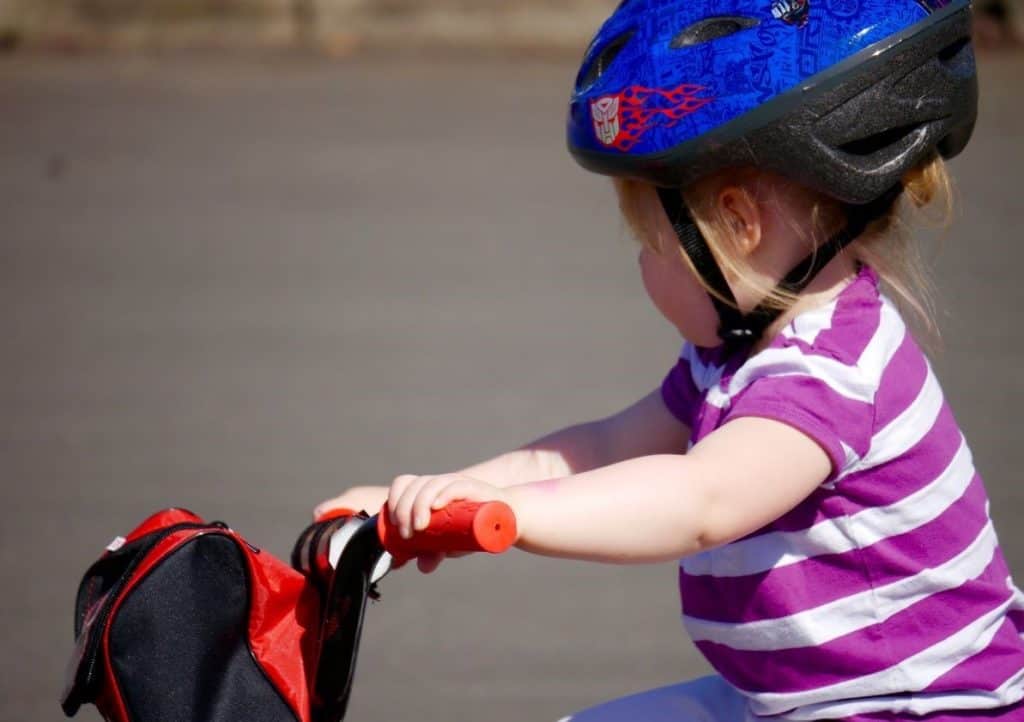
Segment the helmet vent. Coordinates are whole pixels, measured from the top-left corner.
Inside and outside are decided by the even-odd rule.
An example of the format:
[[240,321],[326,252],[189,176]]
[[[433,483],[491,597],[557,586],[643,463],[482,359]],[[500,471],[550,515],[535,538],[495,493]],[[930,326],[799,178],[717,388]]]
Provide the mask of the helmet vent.
[[669,47],[673,49],[688,47],[716,40],[759,25],[760,21],[755,18],[743,16],[721,16],[719,17],[707,18],[697,22],[681,31],[671,42]]
[[577,91],[581,91],[589,87],[601,77],[636,32],[632,29],[617,36],[602,48],[581,71],[577,79],[576,86]]
[[944,64],[949,64],[956,61],[970,41],[970,38],[964,37],[947,46],[937,53],[938,60]]
[[851,155],[866,157],[900,142],[923,126],[918,123],[906,125],[888,129],[870,136],[852,141],[839,146],[840,150]]

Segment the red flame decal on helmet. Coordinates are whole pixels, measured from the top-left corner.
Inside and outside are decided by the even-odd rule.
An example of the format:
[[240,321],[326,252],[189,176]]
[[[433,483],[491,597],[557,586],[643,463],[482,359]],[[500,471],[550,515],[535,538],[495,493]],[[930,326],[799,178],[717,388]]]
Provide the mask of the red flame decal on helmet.
[[[624,152],[629,151],[652,126],[672,127],[714,99],[698,96],[706,87],[693,84],[684,84],[671,89],[665,90],[640,86],[630,86],[616,94],[603,97],[591,102],[596,131],[603,143]],[[617,118],[608,117],[613,110],[617,108]]]

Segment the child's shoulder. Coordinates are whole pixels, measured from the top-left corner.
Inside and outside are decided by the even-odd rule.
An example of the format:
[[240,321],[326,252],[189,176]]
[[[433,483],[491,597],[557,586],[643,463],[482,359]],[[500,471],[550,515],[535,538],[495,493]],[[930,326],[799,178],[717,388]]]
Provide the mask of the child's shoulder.
[[[916,347],[895,304],[882,293],[877,274],[869,267],[863,266],[853,280],[830,302],[800,314],[783,329],[767,348],[769,359],[777,355],[789,358],[802,358],[809,363],[822,359],[829,359],[876,382],[898,348],[908,341]],[[759,361],[757,355],[749,361]]]
[[877,274],[864,267],[853,280],[830,302],[801,313],[782,330],[766,348],[748,357],[727,359],[720,350],[690,349],[690,357],[704,361],[704,374],[693,374],[699,389],[718,389],[735,403],[742,396],[769,395],[777,399],[807,396],[821,402],[823,390],[836,395],[836,401],[850,400],[873,406],[882,387],[890,386],[899,374],[886,373],[894,359],[901,362],[912,359],[914,366],[926,363],[895,306],[879,289]]
[[865,265],[849,284],[830,302],[799,314],[762,350],[754,355],[730,354],[724,346],[704,348],[685,343],[680,356],[699,392],[705,392],[716,387],[729,396],[738,394],[757,381],[771,378],[801,383],[800,378],[815,379],[838,388],[845,395],[865,401],[872,400],[883,381],[884,372],[899,350],[901,358],[913,356],[923,362],[924,357],[911,336],[896,306],[880,291],[878,275]]
[[708,390],[707,399],[725,412],[717,419],[719,424],[748,415],[778,420],[800,430],[820,444],[832,460],[834,479],[849,470],[869,452],[878,424],[891,418],[894,409],[905,407],[911,395],[907,381],[924,378],[928,367],[893,303],[880,292],[876,274],[865,267],[832,301],[799,314],[765,349],[743,360],[733,372],[727,364],[718,385]]

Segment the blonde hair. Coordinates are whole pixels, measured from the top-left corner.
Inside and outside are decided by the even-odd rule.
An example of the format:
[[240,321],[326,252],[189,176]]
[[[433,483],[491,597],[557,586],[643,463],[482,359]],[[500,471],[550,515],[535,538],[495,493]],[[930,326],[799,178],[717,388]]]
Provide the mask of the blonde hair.
[[[934,209],[939,226],[949,225],[953,208],[952,181],[941,158],[936,154],[908,172],[903,178],[904,192],[889,212],[872,223],[862,235],[843,251],[876,271],[888,292],[917,331],[931,341],[937,340],[932,284],[920,246],[909,232],[914,217],[927,207]],[[845,208],[841,202],[777,175],[751,168],[721,171],[683,190],[684,200],[725,275],[739,278],[760,293],[767,305],[783,308],[795,301],[794,295],[758,281],[736,243],[730,217],[718,202],[720,189],[733,184],[759,202],[779,202],[784,195],[789,206],[798,212],[791,215],[793,232],[807,245],[809,254],[841,229],[846,220]],[[636,239],[654,252],[663,253],[668,249],[681,254],[685,262],[694,270],[690,259],[680,247],[674,235],[665,233],[665,226],[652,211],[656,204],[653,187],[646,183],[630,179],[616,178],[614,184],[623,216]],[[697,274],[708,293],[719,295]]]

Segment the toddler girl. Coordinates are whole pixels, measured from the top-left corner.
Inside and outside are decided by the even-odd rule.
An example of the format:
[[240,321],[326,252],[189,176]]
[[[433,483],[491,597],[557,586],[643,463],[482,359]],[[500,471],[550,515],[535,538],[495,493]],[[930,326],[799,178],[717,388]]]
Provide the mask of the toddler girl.
[[[622,564],[682,558],[679,578],[685,626],[718,675],[597,706],[570,718],[578,722],[798,720],[903,721],[1024,720],[1024,598],[1012,582],[989,517],[985,490],[930,366],[880,282],[910,311],[927,317],[927,305],[914,294],[920,272],[897,220],[901,206],[925,205],[949,189],[942,160],[965,147],[974,123],[977,93],[967,2],[939,0],[783,0],[625,0],[598,33],[584,60],[570,106],[568,136],[571,152],[586,168],[614,176],[623,213],[641,242],[640,263],[645,288],[655,306],[685,339],[679,359],[657,390],[613,416],[561,430],[516,450],[452,474],[397,477],[389,488],[359,487],[321,505],[376,509],[384,502],[405,536],[425,526],[431,510],[458,499],[506,501],[518,515],[520,548],[541,554]],[[420,569],[430,572],[442,559],[421,556]]]

